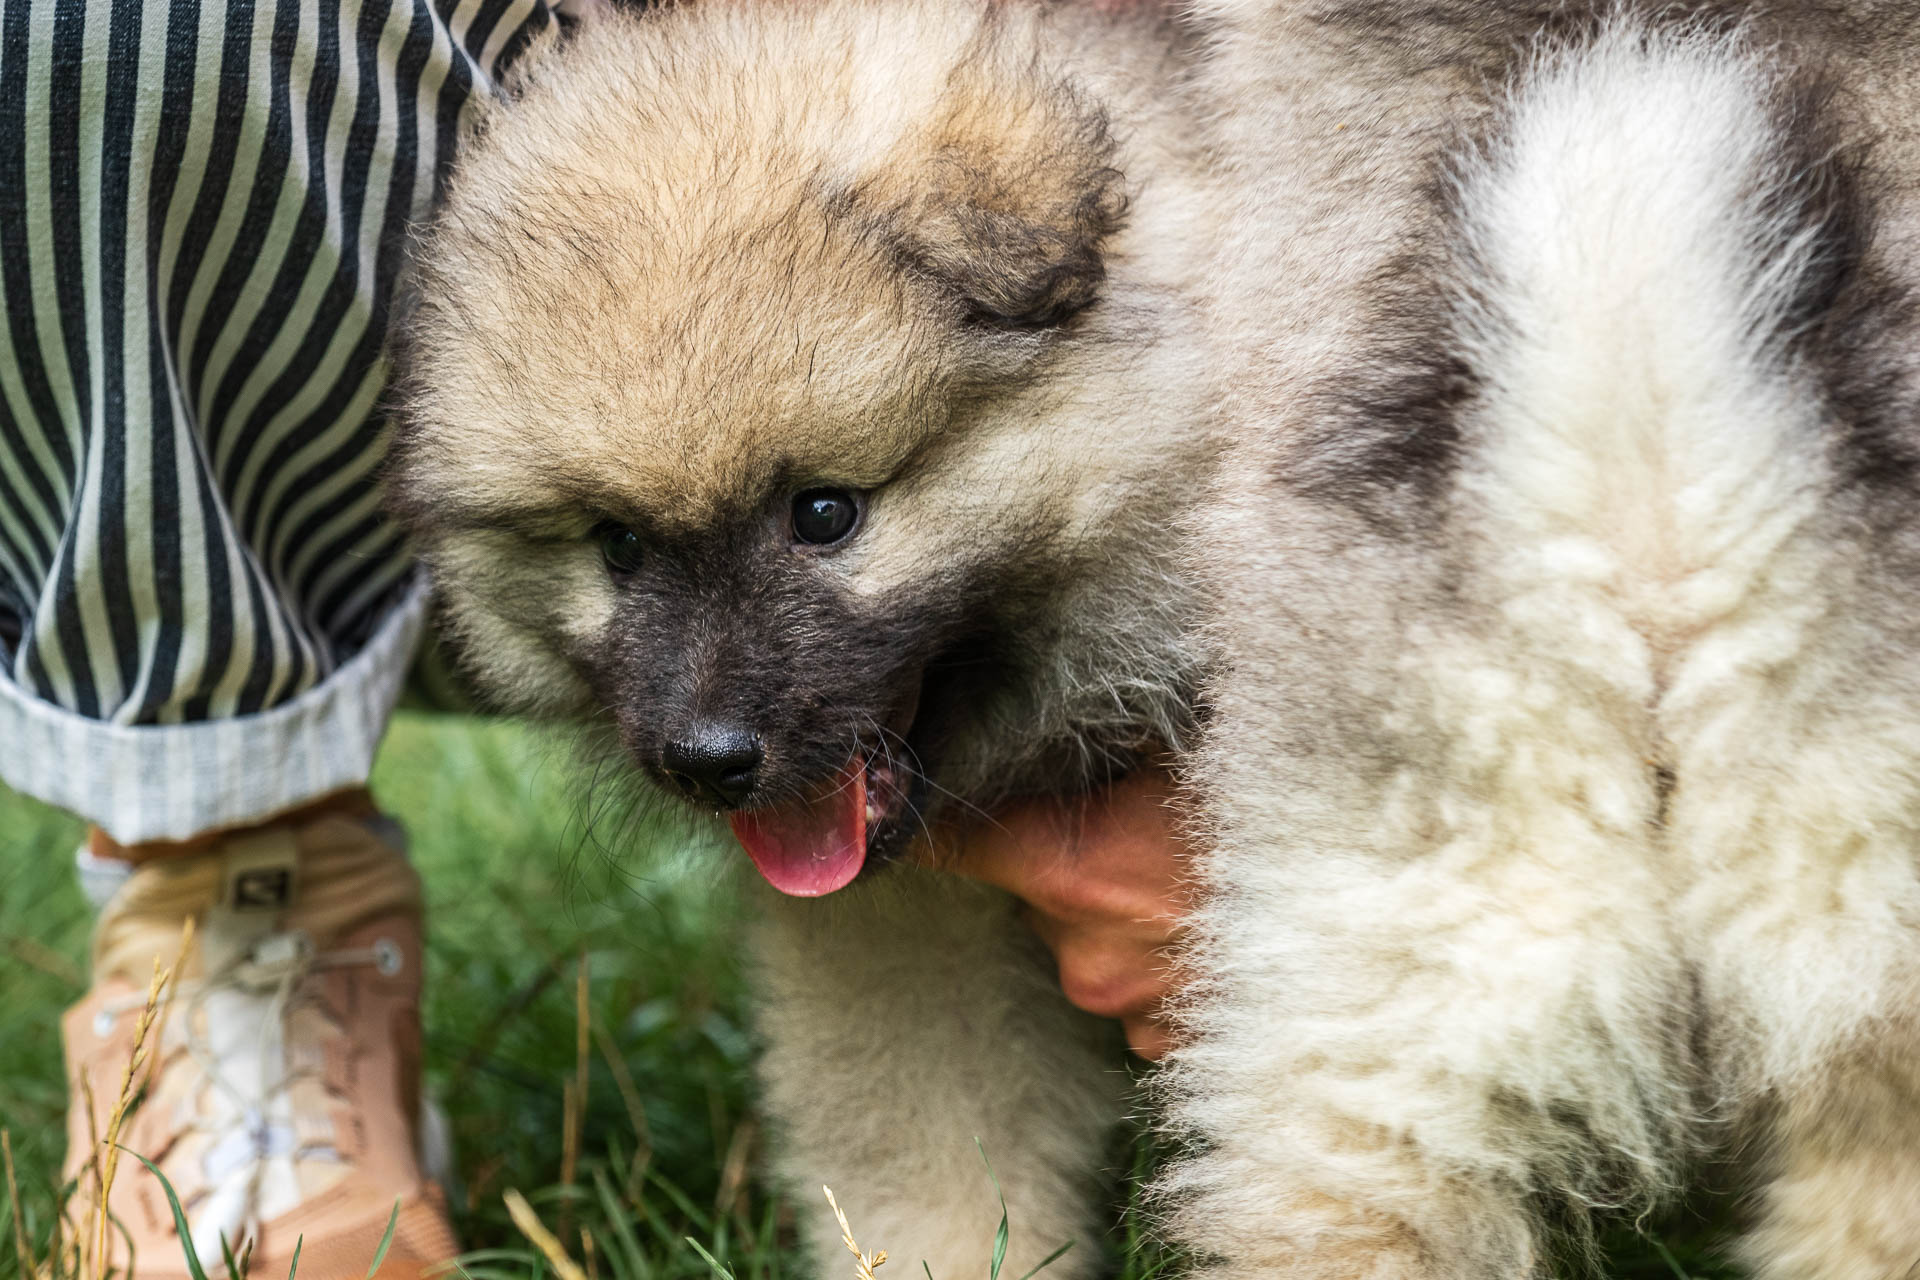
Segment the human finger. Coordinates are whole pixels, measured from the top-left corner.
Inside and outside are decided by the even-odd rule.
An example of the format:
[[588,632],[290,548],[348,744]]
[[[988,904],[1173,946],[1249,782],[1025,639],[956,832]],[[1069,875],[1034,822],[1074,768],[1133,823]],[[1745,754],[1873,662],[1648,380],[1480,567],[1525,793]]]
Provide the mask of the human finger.
[[1130,1050],[1144,1060],[1155,1063],[1161,1060],[1175,1047],[1172,1031],[1165,1019],[1156,1014],[1142,1014],[1122,1019],[1122,1028]]

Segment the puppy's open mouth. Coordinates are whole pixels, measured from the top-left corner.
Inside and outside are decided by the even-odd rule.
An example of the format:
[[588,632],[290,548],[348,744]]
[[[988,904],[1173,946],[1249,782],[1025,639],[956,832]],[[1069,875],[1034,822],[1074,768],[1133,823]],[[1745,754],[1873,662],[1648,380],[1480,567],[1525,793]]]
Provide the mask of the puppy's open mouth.
[[[911,837],[928,784],[922,772],[902,757],[915,755],[911,748],[889,750],[886,741],[863,743],[843,770],[801,798],[768,807],[737,811],[729,816],[733,833],[765,879],[780,892],[797,897],[819,897],[847,886],[871,862],[898,852]],[[908,733],[898,733],[892,741],[905,746]],[[909,731],[913,717],[910,706],[903,719]]]

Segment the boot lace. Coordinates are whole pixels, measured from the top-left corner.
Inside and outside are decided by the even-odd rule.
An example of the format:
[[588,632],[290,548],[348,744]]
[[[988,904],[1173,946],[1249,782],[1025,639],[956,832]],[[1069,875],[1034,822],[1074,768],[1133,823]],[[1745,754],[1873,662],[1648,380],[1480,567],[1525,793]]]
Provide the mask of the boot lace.
[[[300,1141],[289,1092],[297,1082],[322,1076],[318,1054],[288,1051],[287,1028],[296,1011],[308,1006],[320,1010],[335,1033],[340,1025],[309,979],[325,971],[369,965],[388,977],[399,972],[404,957],[396,943],[382,938],[369,947],[319,952],[305,932],[289,931],[262,935],[248,950],[199,980],[182,984],[175,992],[176,1015],[169,1019],[203,1083],[185,1092],[171,1128],[176,1137],[206,1133],[212,1140],[200,1160],[205,1189],[184,1198],[195,1252],[205,1267],[222,1262],[222,1240],[237,1253],[264,1222],[300,1200],[299,1188],[293,1182],[293,1162],[340,1162],[342,1158],[330,1141]],[[144,1005],[144,996],[129,996],[106,1004],[98,1016],[103,1034],[116,1017]],[[202,1103],[210,1092],[216,1100],[209,1106]]]

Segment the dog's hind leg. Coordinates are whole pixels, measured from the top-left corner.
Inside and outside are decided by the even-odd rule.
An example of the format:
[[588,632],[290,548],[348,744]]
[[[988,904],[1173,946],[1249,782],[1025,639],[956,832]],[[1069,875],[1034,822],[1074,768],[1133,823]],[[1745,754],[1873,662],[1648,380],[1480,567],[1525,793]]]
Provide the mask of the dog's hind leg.
[[776,1169],[801,1214],[818,1275],[836,1274],[851,1264],[819,1187],[832,1187],[864,1250],[885,1249],[905,1276],[927,1265],[938,1280],[988,1275],[1001,1210],[982,1150],[1004,1191],[1011,1225],[1003,1275],[1019,1277],[1064,1243],[1073,1247],[1045,1273],[1064,1280],[1096,1274],[1101,1265],[1101,1169],[1129,1087],[1116,1027],[1068,1006],[1044,947],[1018,917],[1012,898],[957,877],[898,866],[874,883],[810,902],[772,896],[757,904],[754,943],[759,1020],[767,1045],[762,1067],[766,1105],[776,1129]]
[[1879,1027],[1870,1042],[1830,1066],[1816,1081],[1792,1093],[1779,1106],[1770,1143],[1770,1177],[1761,1195],[1761,1218],[1742,1250],[1759,1280],[1909,1280],[1920,1275],[1920,1100],[1920,1039],[1910,1021],[1898,1033]]
[[[1232,1278],[1283,1275],[1292,1280],[1521,1280],[1546,1269],[1535,1207],[1642,1207],[1669,1188],[1688,1151],[1687,977],[1663,910],[1667,895],[1653,837],[1661,784],[1646,752],[1630,637],[1619,636],[1621,678],[1609,681],[1604,642],[1583,646],[1571,627],[1558,653],[1475,636],[1414,580],[1380,573],[1391,554],[1342,529],[1289,585],[1285,608],[1331,622],[1341,611],[1370,610],[1367,626],[1287,647],[1255,687],[1237,677],[1224,688],[1202,777],[1218,801],[1219,836],[1203,864],[1209,894],[1197,920],[1196,968],[1208,976],[1185,1016],[1191,1042],[1176,1053],[1166,1082],[1172,1118],[1200,1147],[1163,1185],[1180,1240]],[[1389,621],[1396,607],[1436,611],[1429,627],[1401,628]]]
[[1715,1084],[1728,1105],[1760,1118],[1750,1147],[1764,1176],[1758,1224],[1743,1250],[1762,1280],[1920,1280],[1920,876],[1915,865],[1920,829],[1920,577],[1896,543],[1871,555],[1831,537],[1800,547],[1801,572],[1777,572],[1778,599],[1757,598],[1717,639],[1713,661],[1696,663],[1668,718],[1682,779],[1669,818],[1676,852],[1688,858],[1692,890],[1680,903],[1678,923],[1689,939],[1710,1011]]
[[[1662,711],[1680,780],[1667,818],[1672,850],[1692,886],[1676,907],[1705,1001],[1716,1099],[1742,1126],[1763,1177],[1759,1221],[1743,1248],[1760,1280],[1920,1280],[1920,858],[1920,585],[1910,533],[1877,546],[1817,528],[1782,545],[1766,581],[1683,668]],[[1885,527],[1871,495],[1853,494],[1875,518],[1850,518],[1841,530]]]

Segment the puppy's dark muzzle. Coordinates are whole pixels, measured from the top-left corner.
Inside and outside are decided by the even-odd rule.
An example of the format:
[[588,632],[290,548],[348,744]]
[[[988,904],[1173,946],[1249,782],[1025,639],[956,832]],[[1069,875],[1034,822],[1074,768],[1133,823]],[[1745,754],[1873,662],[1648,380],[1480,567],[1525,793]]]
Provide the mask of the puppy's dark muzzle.
[[659,768],[670,786],[692,801],[725,809],[738,808],[754,790],[765,753],[758,736],[739,726],[701,724],[663,746]]

